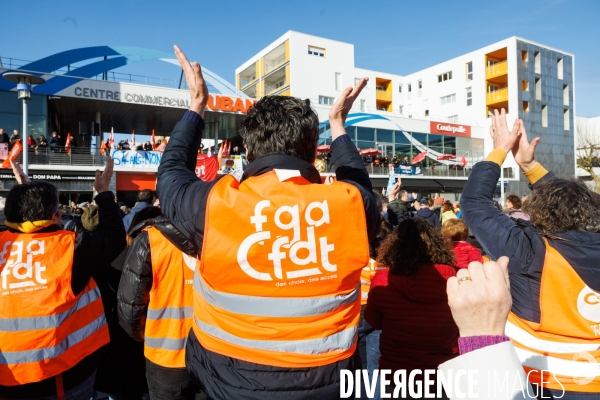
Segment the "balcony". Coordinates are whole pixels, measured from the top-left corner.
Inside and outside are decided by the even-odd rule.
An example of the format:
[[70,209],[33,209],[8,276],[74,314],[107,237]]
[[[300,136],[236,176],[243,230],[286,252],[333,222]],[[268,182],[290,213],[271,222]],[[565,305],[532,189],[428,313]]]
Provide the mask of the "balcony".
[[384,89],[380,89],[379,86],[376,90],[376,99],[377,101],[390,102],[392,101],[392,92]]
[[486,96],[486,105],[492,105],[500,103],[508,102],[508,88],[504,88],[499,90],[487,93]]
[[507,61],[503,61],[490,66],[486,68],[486,79],[489,80],[508,74]]
[[[72,147],[69,155],[62,146],[52,150],[49,148],[40,148],[37,150],[29,149],[28,154],[28,163],[31,165],[49,165],[72,166],[101,166],[105,165],[106,157],[99,154],[99,150],[89,148],[89,147]],[[20,153],[16,159],[18,163],[22,163],[22,153]]]

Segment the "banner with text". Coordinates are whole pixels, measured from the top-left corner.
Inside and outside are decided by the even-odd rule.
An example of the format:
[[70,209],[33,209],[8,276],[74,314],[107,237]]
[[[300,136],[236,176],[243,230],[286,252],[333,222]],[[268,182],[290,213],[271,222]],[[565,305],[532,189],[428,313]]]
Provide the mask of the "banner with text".
[[155,151],[146,151],[124,150],[112,150],[111,155],[114,160],[115,167],[143,168],[158,167],[162,158],[163,153]]

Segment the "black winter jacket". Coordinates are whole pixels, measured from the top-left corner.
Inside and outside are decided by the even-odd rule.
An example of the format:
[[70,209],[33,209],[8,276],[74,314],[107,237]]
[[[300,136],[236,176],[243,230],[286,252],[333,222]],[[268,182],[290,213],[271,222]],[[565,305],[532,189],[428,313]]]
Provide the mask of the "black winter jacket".
[[407,204],[405,201],[398,199],[399,200],[394,200],[388,203],[388,219],[391,225],[396,226],[405,220],[411,218],[411,215],[408,210]]
[[[295,369],[280,368],[241,361],[209,351],[202,346],[191,331],[186,347],[186,365],[191,376],[203,386],[209,397],[214,400],[228,399],[283,399],[289,400],[310,399],[339,399],[340,369],[361,368],[356,356],[322,367]],[[208,195],[215,182],[205,182],[198,179],[194,171],[204,123],[198,114],[189,110],[174,129],[158,170],[157,190],[165,216],[186,236],[194,241],[197,249],[202,249]],[[350,138],[344,135],[332,144],[332,163],[336,165],[336,179],[356,186],[362,195],[366,217],[369,241],[375,237],[379,228],[379,213],[369,177],[361,158]],[[276,168],[299,170],[302,176],[313,183],[320,184],[319,172],[312,165],[300,159],[282,154],[271,154],[250,162],[241,180],[271,171]],[[205,268],[216,268],[219,266],[205,266]]]
[[435,211],[425,207],[417,211],[414,218],[420,218],[425,220],[437,227],[441,227],[441,222],[439,216]]
[[[142,222],[132,229],[131,236],[136,236],[128,251],[117,295],[119,323],[128,334],[137,341],[143,342],[144,338],[146,316],[150,297],[150,293],[153,283],[153,278],[151,256],[151,251],[148,234],[144,229],[154,226],[177,248],[188,255],[196,255],[197,251],[192,241],[188,240],[179,230],[164,217],[160,217]],[[161,288],[168,291],[169,287]]]
[[[494,260],[507,255],[510,259],[508,268],[513,302],[512,311],[524,320],[540,323],[540,287],[546,250],[542,234],[528,221],[511,219],[492,203],[493,194],[500,175],[500,168],[495,162],[478,162],[474,167],[462,194],[460,202],[462,217],[486,252]],[[593,290],[600,291],[600,267],[598,263],[600,256],[600,233],[573,231],[553,233],[560,239],[547,238],[549,244],[565,258],[585,283]],[[538,183],[555,177],[554,172],[549,172],[541,180],[530,186],[533,191]]]
[[[77,295],[82,292],[92,276],[98,274],[102,269],[107,267],[120,253],[126,244],[124,227],[119,215],[119,207],[114,201],[114,194],[109,191],[98,194],[94,199],[99,209],[99,224],[97,230],[90,232],[86,231],[76,234],[71,284],[74,295]],[[18,386],[0,386],[0,398],[25,399],[56,395],[56,385],[55,378],[49,378],[42,381]],[[82,360],[72,368],[63,373],[63,382],[65,391],[80,384],[93,373],[99,364],[102,353],[102,348]],[[61,226],[53,225],[38,232],[55,232],[61,230]]]

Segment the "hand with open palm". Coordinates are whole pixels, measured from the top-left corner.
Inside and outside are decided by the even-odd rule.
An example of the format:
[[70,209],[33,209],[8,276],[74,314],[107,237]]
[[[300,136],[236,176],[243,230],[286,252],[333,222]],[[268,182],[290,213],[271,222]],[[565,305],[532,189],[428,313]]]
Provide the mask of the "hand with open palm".
[[537,161],[534,158],[535,149],[540,140],[539,136],[535,138],[529,143],[525,128],[522,120],[520,120],[519,133],[519,139],[512,148],[512,152],[515,160],[520,167],[525,173],[537,165]]
[[329,120],[331,128],[332,140],[334,140],[338,137],[346,133],[344,125],[349,112],[354,102],[368,82],[368,78],[362,78],[357,84],[356,86],[346,88],[332,106],[329,115]]

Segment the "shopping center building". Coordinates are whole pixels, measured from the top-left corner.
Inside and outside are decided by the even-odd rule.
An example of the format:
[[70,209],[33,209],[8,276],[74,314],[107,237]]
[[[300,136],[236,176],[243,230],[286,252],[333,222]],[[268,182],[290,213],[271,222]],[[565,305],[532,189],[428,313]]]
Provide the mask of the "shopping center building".
[[[541,136],[535,157],[545,166],[560,175],[573,176],[575,171],[574,138],[575,89],[574,84],[574,58],[572,54],[524,39],[512,37],[406,76],[357,68],[354,62],[354,45],[320,37],[289,31],[241,65],[236,71],[236,87],[248,96],[259,98],[266,95],[287,95],[310,99],[321,120],[321,144],[327,144],[331,141],[327,123],[330,106],[345,87],[353,85],[363,76],[370,79],[351,111],[347,129],[359,149],[377,147],[388,159],[408,157],[410,161],[427,150],[420,175],[403,175],[403,181],[409,190],[424,188],[460,192],[474,163],[482,160],[493,148],[489,132],[490,120],[488,112],[505,108],[508,112],[508,120],[523,118],[529,137]],[[508,192],[522,194],[528,193],[527,182],[510,155],[503,167]],[[466,168],[460,165],[463,158],[468,162]]]
[[[56,131],[64,140],[69,133],[77,142],[69,154],[62,148],[54,152],[47,148],[29,152],[30,174],[32,178],[52,181],[61,190],[61,202],[73,201],[91,200],[94,171],[105,163],[105,157],[100,154],[100,139],[107,141],[111,128],[116,133],[131,135],[134,130],[137,139],[149,140],[153,129],[157,138],[168,135],[189,107],[189,94],[183,78],[170,80],[120,73],[117,68],[139,61],[158,60],[174,64],[174,76],[180,77],[181,68],[173,55],[143,48],[98,46],[71,50],[52,55],[33,62],[4,57],[0,58],[0,75],[9,72],[29,72],[47,79],[45,83],[34,87],[32,97],[28,104],[28,121],[27,136],[50,138],[51,132]],[[204,147],[209,147],[226,139],[238,140],[234,144],[242,146],[236,131],[247,108],[253,105],[255,101],[209,70],[210,64],[202,69],[211,94],[205,118],[206,126],[203,138]],[[147,188],[155,189],[156,171],[163,153],[152,151],[127,152],[119,151],[114,154],[116,173],[112,188],[121,199],[131,203],[135,201],[135,191]],[[14,130],[22,131],[22,102],[17,99],[16,84],[0,78],[0,126],[10,136]],[[9,169],[0,174],[0,195],[5,195],[15,181]]]

